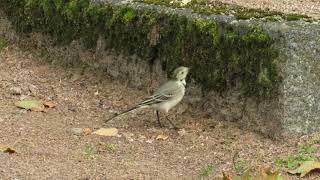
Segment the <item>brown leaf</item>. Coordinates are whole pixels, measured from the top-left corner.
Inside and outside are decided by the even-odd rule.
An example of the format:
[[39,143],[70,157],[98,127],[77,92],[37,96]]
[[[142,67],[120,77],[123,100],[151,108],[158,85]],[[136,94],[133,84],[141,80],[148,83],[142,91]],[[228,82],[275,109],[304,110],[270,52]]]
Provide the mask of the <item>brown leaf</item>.
[[167,135],[161,134],[157,136],[156,139],[157,140],[166,140],[170,137]]
[[82,130],[84,135],[88,135],[92,134],[92,130],[89,128],[85,128]]
[[262,170],[261,173],[262,174],[260,174],[255,177],[254,177],[250,179],[263,180],[288,180],[288,178],[280,175],[278,171],[273,172],[269,169],[266,171]]
[[223,173],[223,180],[232,180],[232,177],[227,175],[223,172],[222,175]]
[[316,161],[306,161],[304,162],[297,168],[295,170],[289,171],[288,172],[292,174],[300,174],[300,177],[304,177],[307,174],[314,170],[320,170],[320,162]]
[[102,128],[98,130],[92,133],[95,134],[103,136],[114,136],[118,135],[118,129],[114,128]]
[[46,108],[55,108],[57,106],[56,103],[55,103],[51,101],[44,101],[43,104]]
[[269,177],[267,176],[275,173],[272,173],[272,172],[270,167],[268,168],[262,168],[260,172],[260,175],[258,175],[262,178],[264,178]]
[[42,104],[42,107],[41,105],[38,107],[31,108],[31,111],[36,112],[44,112],[45,108]]
[[17,152],[14,150],[14,149],[7,145],[0,144],[0,152],[12,154]]

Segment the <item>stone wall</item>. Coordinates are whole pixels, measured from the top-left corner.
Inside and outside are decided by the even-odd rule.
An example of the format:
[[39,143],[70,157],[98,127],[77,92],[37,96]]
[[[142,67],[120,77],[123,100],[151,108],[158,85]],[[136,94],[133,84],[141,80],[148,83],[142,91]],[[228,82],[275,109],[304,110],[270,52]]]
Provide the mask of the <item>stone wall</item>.
[[[154,8],[170,14],[176,14],[192,19],[196,18],[216,21],[238,27],[248,26],[252,25],[261,27],[275,41],[272,45],[279,53],[275,60],[277,64],[277,71],[281,77],[276,95],[269,98],[265,98],[257,96],[247,96],[242,93],[242,81],[236,77],[232,84],[225,91],[205,90],[195,83],[195,79],[190,79],[187,94],[181,107],[188,105],[190,111],[194,114],[208,116],[217,119],[238,122],[241,127],[250,129],[272,137],[277,137],[288,134],[306,134],[320,131],[320,27],[319,22],[291,21],[238,20],[233,17],[220,15],[213,15],[205,16],[192,13],[187,9],[176,10],[159,6],[145,5],[138,3],[133,3],[128,6],[139,9],[147,9]],[[137,55],[124,55],[116,49],[107,49],[103,36],[98,38],[97,45],[94,49],[87,49],[80,40],[73,40],[70,44],[57,46],[55,42],[51,37],[40,32],[32,32],[27,35],[15,32],[5,13],[1,11],[0,22],[0,34],[17,43],[35,47],[49,56],[56,61],[62,61],[66,64],[77,64],[79,61],[91,67],[101,70],[111,78],[118,79],[125,81],[130,85],[140,89],[146,87],[152,89],[165,80],[166,75],[161,58],[154,58],[152,65]],[[116,1],[115,4],[122,4],[127,2]]]

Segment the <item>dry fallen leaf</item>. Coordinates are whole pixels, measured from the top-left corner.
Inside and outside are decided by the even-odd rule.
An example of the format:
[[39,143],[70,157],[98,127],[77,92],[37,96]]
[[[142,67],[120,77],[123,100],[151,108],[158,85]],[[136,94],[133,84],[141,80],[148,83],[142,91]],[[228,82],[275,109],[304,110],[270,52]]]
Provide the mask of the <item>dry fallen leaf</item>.
[[156,139],[157,140],[166,140],[170,137],[167,135],[161,134],[157,136]]
[[299,167],[294,170],[288,171],[290,174],[300,174],[300,177],[303,177],[310,172],[314,170],[320,170],[320,162],[316,161],[306,161],[302,163]]
[[17,152],[14,150],[14,149],[7,145],[0,144],[0,152],[12,154]]
[[250,180],[248,179],[257,180],[288,180],[288,178],[280,175],[278,171],[274,172],[272,172],[270,168],[265,168],[267,169],[263,169],[255,176],[251,174],[255,174],[254,173],[250,171],[248,171],[242,175],[240,176],[233,176],[226,175],[223,171],[223,180]]
[[44,106],[41,106],[32,108],[31,107],[31,111],[36,112],[44,112],[45,111],[45,107]]
[[223,172],[223,180],[233,180],[233,178],[227,175]]
[[51,101],[44,101],[43,104],[46,108],[55,108],[56,107],[56,103],[55,103]]
[[20,100],[22,101],[18,101],[15,103],[15,107],[16,105],[17,107],[33,111],[37,112],[41,112],[44,111],[45,108],[42,102],[43,101],[37,100]]
[[261,171],[259,175],[254,177],[253,179],[262,180],[288,180],[288,178],[280,175],[281,174],[277,171],[272,171],[270,167],[269,168],[265,168],[261,169]]
[[92,133],[95,134],[103,136],[116,136],[118,133],[118,129],[114,128],[102,128],[96,131]]
[[85,128],[82,130],[84,135],[88,135],[92,134],[92,130],[89,128]]

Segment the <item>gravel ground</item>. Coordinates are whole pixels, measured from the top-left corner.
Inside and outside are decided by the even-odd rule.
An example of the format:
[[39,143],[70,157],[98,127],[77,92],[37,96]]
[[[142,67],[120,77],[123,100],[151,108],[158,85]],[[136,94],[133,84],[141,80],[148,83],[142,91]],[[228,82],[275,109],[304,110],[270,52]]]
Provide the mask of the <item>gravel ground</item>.
[[315,17],[319,18],[320,16],[320,0],[218,0],[220,1],[229,4],[234,4],[239,5],[244,7],[260,9],[278,11],[286,13],[294,13],[306,15],[311,17]]
[[[17,152],[12,154],[0,153],[0,180],[47,179],[180,179],[203,179],[200,175],[202,169],[211,164],[214,168],[214,172],[209,174],[209,179],[220,179],[222,171],[232,175],[243,168],[257,170],[262,167],[275,166],[274,161],[278,156],[286,156],[296,151],[299,143],[305,142],[305,139],[289,139],[281,141],[274,141],[255,133],[242,130],[232,123],[218,121],[214,119],[195,117],[187,113],[177,116],[175,120],[184,131],[178,132],[169,128],[158,128],[154,112],[146,110],[131,114],[110,122],[106,126],[103,122],[106,116],[110,116],[112,110],[123,110],[138,99],[142,99],[145,92],[132,89],[123,85],[119,82],[97,77],[94,72],[88,71],[82,72],[78,69],[66,69],[45,63],[31,51],[24,51],[12,45],[0,52],[0,144],[11,145]],[[13,105],[16,101],[25,98],[33,98],[55,101],[59,106],[46,112],[32,112],[17,108]],[[114,127],[119,129],[119,135],[115,137],[104,137],[88,133],[87,135],[79,134],[75,128],[89,128],[93,130],[102,127]],[[160,133],[170,136],[167,140],[155,140]],[[304,179],[316,179],[320,177],[315,175]],[[298,179],[298,176],[291,176],[290,179]]]

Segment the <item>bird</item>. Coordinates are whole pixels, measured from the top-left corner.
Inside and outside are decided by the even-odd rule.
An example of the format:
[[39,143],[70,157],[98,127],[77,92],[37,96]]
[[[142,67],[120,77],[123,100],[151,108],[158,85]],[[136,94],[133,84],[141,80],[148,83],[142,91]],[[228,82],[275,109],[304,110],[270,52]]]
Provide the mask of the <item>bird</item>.
[[[156,111],[158,125],[162,128],[163,127],[160,121],[159,112],[163,112],[167,114],[169,110],[176,106],[183,98],[185,94],[186,86],[186,78],[190,70],[190,68],[182,66],[180,66],[174,70],[171,77],[167,82],[163,84],[150,96],[144,99],[144,100],[130,108],[118,114],[116,114],[110,118],[109,118],[104,122],[106,123],[111,120],[119,116],[139,109],[150,108]],[[174,129],[179,129],[166,115],[165,117]]]

